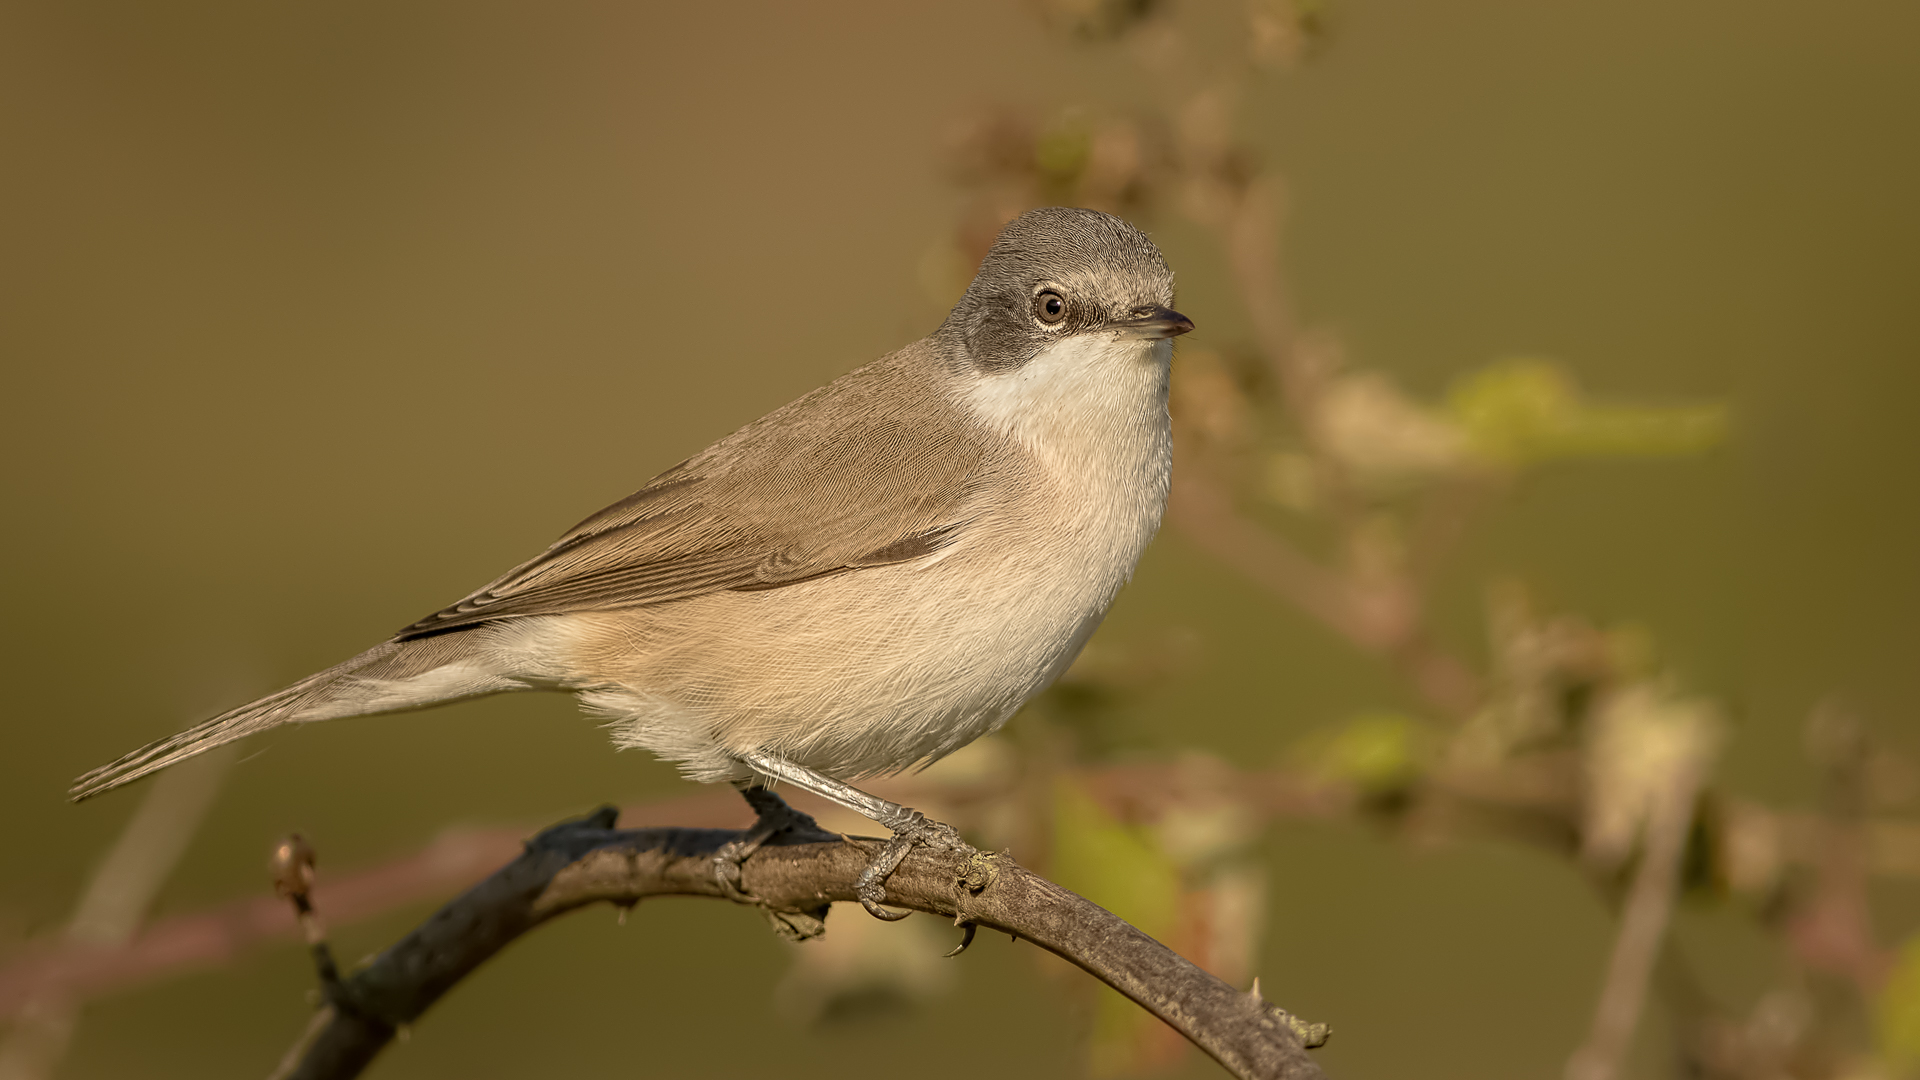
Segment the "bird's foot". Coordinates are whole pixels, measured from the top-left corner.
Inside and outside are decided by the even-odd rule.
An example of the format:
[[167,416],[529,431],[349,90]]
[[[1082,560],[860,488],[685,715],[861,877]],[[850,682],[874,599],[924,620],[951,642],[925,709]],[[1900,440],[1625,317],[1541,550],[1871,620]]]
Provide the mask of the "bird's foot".
[[743,836],[722,846],[712,858],[714,876],[722,894],[727,898],[741,903],[754,904],[759,902],[740,889],[741,865],[766,843],[782,833],[790,831],[822,832],[812,816],[794,809],[774,792],[762,787],[744,787],[741,794],[757,812],[756,820]]
[[927,818],[920,811],[905,810],[904,816],[882,822],[893,830],[893,834],[880,851],[864,869],[856,882],[856,895],[864,908],[874,917],[887,921],[896,921],[906,917],[910,911],[892,911],[880,906],[886,899],[885,882],[915,846],[948,851],[972,851],[953,827]]

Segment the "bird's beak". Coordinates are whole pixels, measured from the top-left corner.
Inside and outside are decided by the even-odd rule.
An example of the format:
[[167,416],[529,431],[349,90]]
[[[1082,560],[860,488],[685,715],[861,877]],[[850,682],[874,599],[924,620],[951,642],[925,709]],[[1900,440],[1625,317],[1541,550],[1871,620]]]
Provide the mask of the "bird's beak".
[[1192,331],[1195,327],[1190,319],[1176,311],[1163,307],[1156,307],[1135,313],[1135,317],[1110,324],[1121,337],[1157,340],[1169,339]]

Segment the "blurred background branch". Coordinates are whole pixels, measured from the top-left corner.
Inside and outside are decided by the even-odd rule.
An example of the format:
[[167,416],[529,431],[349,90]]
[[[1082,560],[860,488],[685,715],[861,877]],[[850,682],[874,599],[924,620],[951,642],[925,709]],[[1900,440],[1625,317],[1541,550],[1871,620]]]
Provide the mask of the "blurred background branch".
[[[200,756],[153,783],[112,847],[103,855],[59,941],[73,965],[116,964],[140,929],[150,903],[176,865],[213,802],[237,753],[230,746]],[[0,1013],[13,1021],[0,1045],[0,1080],[45,1080],[55,1074],[75,1034],[85,1000],[84,989],[36,970],[23,979],[0,978],[0,984],[12,981],[11,994],[0,989],[0,999],[10,998]]]

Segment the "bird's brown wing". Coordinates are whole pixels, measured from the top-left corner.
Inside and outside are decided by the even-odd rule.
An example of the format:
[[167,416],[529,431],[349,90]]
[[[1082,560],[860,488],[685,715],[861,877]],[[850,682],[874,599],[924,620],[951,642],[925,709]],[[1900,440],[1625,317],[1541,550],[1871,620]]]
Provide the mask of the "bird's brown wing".
[[965,527],[991,455],[983,433],[956,417],[926,370],[896,355],[840,379],[741,430],[657,478],[638,492],[579,523],[544,553],[453,605],[400,631],[399,640],[422,637],[509,617],[635,607],[725,590],[765,590],[829,574],[920,558],[952,542]]

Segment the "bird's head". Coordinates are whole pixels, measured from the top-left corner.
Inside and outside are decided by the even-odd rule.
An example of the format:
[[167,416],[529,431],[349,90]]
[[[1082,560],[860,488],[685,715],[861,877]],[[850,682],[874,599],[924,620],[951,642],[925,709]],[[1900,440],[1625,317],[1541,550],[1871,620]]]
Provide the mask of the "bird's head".
[[942,328],[943,333],[960,339],[977,370],[987,375],[1013,372],[1062,345],[1099,346],[1098,353],[1133,353],[1165,359],[1169,351],[1154,345],[1194,329],[1191,320],[1173,310],[1173,278],[1160,251],[1143,232],[1117,217],[1096,210],[1058,207],[1031,210],[1004,226],[972,282]]

